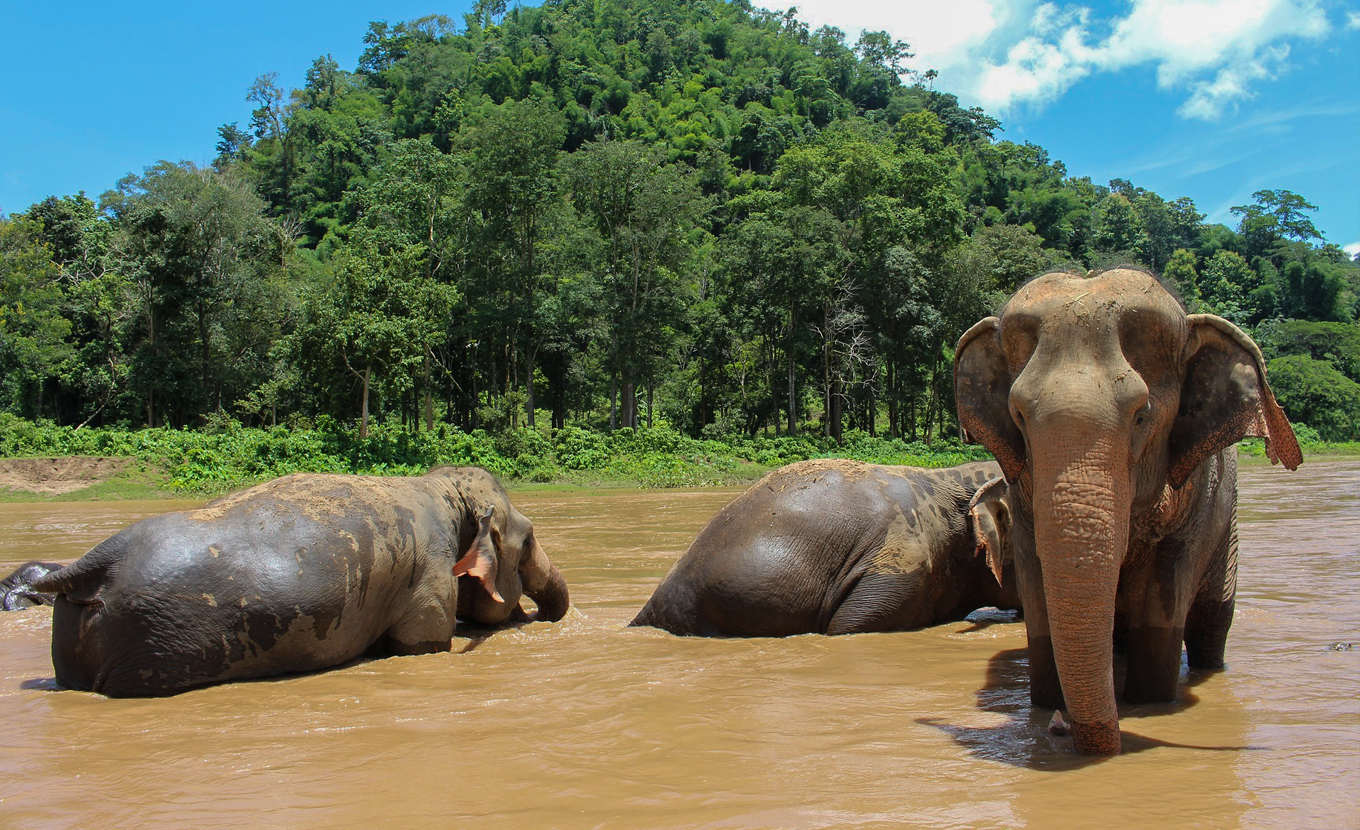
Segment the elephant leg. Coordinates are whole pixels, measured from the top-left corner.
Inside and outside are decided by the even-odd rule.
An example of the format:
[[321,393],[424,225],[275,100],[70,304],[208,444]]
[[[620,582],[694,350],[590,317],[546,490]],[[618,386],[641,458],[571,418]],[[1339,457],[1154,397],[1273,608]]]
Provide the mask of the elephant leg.
[[917,569],[908,573],[866,574],[858,580],[854,588],[835,611],[825,629],[827,635],[906,630],[931,624],[932,599],[924,589],[924,569]]
[[1179,683],[1186,620],[1193,591],[1193,558],[1176,549],[1166,549],[1147,559],[1141,567],[1122,575],[1121,593],[1128,600],[1125,636],[1126,674],[1122,698],[1131,703],[1169,702],[1175,700]]
[[1215,670],[1224,668],[1224,655],[1228,632],[1232,624],[1235,605],[1235,598],[1224,601],[1196,603],[1192,606],[1186,622],[1185,642],[1189,668]]
[[449,650],[456,622],[455,617],[448,609],[432,604],[417,610],[388,629],[382,639],[386,651],[393,656],[435,653]]
[[1131,703],[1169,702],[1175,700],[1179,681],[1181,660],[1181,647],[1185,630],[1178,626],[1142,626],[1129,628],[1126,653],[1127,667],[1123,698]]
[[1223,669],[1227,636],[1233,620],[1237,569],[1237,552],[1238,544],[1235,514],[1230,521],[1228,533],[1214,560],[1215,566],[1206,577],[1189,610],[1185,625],[1185,641],[1188,665],[1195,669]]
[[1028,648],[1027,657],[1030,685],[1030,699],[1033,706],[1050,709],[1064,708],[1064,696],[1057,668],[1049,626],[1047,603],[1037,560],[1031,553],[1023,564],[1017,555],[1017,581],[1024,609]]
[[1037,636],[1031,631],[1027,637],[1031,705],[1048,709],[1063,709],[1065,704],[1063,692],[1056,665],[1051,636],[1045,635]]

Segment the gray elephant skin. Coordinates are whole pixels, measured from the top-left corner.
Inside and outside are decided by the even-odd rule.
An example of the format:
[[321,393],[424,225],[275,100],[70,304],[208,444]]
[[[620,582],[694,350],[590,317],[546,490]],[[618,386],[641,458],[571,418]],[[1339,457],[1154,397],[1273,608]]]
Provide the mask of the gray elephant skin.
[[851,461],[829,459],[800,462],[774,471],[731,502],[710,521],[665,578],[631,625],[657,627],[679,635],[752,637],[909,630],[957,619],[980,607],[1018,608],[1017,593],[1000,587],[1001,553],[1008,521],[999,467],[990,461],[941,470],[873,465]]
[[9,575],[0,580],[0,610],[7,611],[20,610],[40,605],[52,605],[55,598],[51,595],[41,593],[33,589],[31,583],[42,576],[61,569],[60,564],[31,561],[18,567]]
[[1051,272],[1020,288],[999,314],[975,324],[958,342],[955,364],[956,398],[961,426],[995,455],[1009,484],[1013,526],[1010,538],[1027,627],[1031,701],[1038,707],[1067,709],[1079,753],[1109,755],[1121,750],[1113,666],[1116,645],[1127,660],[1122,697],[1130,703],[1175,700],[1183,648],[1190,668],[1221,669],[1235,602],[1237,559],[1235,442],[1248,435],[1263,437],[1268,455],[1293,470],[1303,460],[1295,436],[1266,382],[1264,361],[1256,344],[1231,322],[1208,314],[1189,314],[1155,277],[1137,269],[1121,268],[1090,276]]
[[34,582],[35,589],[56,594],[51,651],[59,685],[119,697],[170,695],[212,683],[323,669],[365,655],[407,655],[449,650],[458,617],[488,627],[523,618],[519,605],[522,594],[538,602],[538,620],[559,620],[570,607],[566,584],[537,541],[532,523],[511,505],[503,488],[483,469],[445,467],[415,478],[304,474],[291,475],[223,497],[202,508],[143,520],[102,542],[74,564]]

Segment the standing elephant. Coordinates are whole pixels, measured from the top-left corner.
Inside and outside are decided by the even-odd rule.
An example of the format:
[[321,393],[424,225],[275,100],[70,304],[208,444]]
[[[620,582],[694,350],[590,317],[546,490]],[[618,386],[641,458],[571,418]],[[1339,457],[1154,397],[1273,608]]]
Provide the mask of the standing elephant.
[[507,494],[491,475],[481,469],[444,467],[410,478],[295,474],[229,495],[198,509],[143,520],[104,541],[70,566],[34,582],[36,590],[57,593],[51,651],[59,685],[119,697],[167,695],[218,682],[327,668],[367,654],[416,654],[448,650],[458,617],[488,626],[511,621],[525,593],[538,603],[538,620],[559,620],[570,607],[566,583],[536,540],[532,523],[511,506]]
[[18,567],[14,572],[0,580],[0,610],[6,611],[19,610],[39,605],[51,605],[54,599],[51,595],[39,593],[32,588],[31,583],[36,579],[49,573],[59,570],[62,566],[58,564],[35,561],[30,561]]
[[679,635],[718,636],[785,636],[808,633],[839,634],[913,629],[958,619],[981,606],[1018,607],[1016,591],[1000,588],[1001,554],[1008,523],[1004,484],[996,464],[988,462],[935,470],[875,465],[831,459],[800,462],[773,472],[732,501],[707,524],[631,624],[658,627]]
[[1123,267],[1087,277],[1064,273],[1047,273],[1018,290],[999,315],[977,322],[960,340],[956,352],[956,396],[961,426],[996,456],[1009,484],[1013,509],[1012,550],[1027,623],[1031,701],[1042,708],[1067,707],[1078,752],[1111,755],[1121,750],[1113,675],[1113,646],[1118,643],[1127,659],[1123,698],[1131,702],[1170,701],[1176,694],[1183,643],[1193,668],[1220,668],[1233,613],[1237,566],[1235,442],[1247,435],[1263,437],[1268,455],[1293,470],[1303,460],[1291,427],[1266,383],[1264,362],[1256,344],[1233,324],[1216,316],[1187,313],[1152,275]]

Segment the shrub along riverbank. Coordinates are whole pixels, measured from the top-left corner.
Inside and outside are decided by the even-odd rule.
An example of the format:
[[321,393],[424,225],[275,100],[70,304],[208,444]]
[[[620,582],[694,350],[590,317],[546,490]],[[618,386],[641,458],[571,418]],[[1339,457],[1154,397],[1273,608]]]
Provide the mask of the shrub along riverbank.
[[[207,497],[294,472],[414,475],[440,464],[483,466],[515,487],[683,487],[736,485],[754,481],[770,469],[808,458],[841,457],[874,463],[942,467],[990,457],[980,446],[941,441],[930,445],[848,432],[841,444],[821,436],[730,436],[696,440],[664,427],[601,433],[570,426],[561,430],[523,429],[492,435],[443,427],[413,434],[395,425],[376,426],[368,437],[323,418],[318,425],[248,429],[227,418],[199,430],[151,429],[76,429],[0,415],[0,458],[110,457],[135,459],[111,480],[56,496],[42,496],[0,485],[0,500]],[[1314,430],[1300,425],[1296,428],[1306,456],[1360,456],[1360,444],[1321,443]],[[1240,445],[1245,457],[1265,457],[1261,440],[1251,438]]]
[[[324,418],[316,425],[297,427],[245,428],[226,418],[200,430],[150,429],[76,429],[0,415],[0,458],[97,456],[135,458],[139,463],[127,472],[139,480],[129,488],[104,488],[96,497],[148,497],[158,495],[208,496],[297,471],[394,475],[419,474],[438,464],[481,466],[516,486],[608,486],[663,487],[732,485],[753,481],[770,469],[807,458],[842,457],[877,463],[943,467],[989,457],[983,448],[946,441],[928,445],[850,432],[841,444],[820,436],[725,436],[719,439],[693,439],[664,427],[599,433],[572,426],[560,430],[524,429],[491,435],[478,431],[469,434],[447,427],[412,434],[395,425],[374,427],[367,438]],[[0,488],[0,499],[34,498]]]

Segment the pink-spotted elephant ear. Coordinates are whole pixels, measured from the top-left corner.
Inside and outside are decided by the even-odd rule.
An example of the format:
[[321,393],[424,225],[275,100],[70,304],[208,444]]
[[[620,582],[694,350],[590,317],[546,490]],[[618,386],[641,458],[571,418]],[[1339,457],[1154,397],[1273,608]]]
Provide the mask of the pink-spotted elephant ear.
[[960,339],[956,348],[954,368],[956,402],[959,420],[966,440],[980,443],[990,451],[999,463],[1007,481],[1015,483],[1026,462],[1025,438],[1011,416],[1009,398],[1012,379],[1000,339],[1000,319],[993,316],[984,319],[973,325]]
[[1009,507],[1004,498],[1009,490],[1004,478],[997,478],[989,482],[976,492],[970,502],[969,515],[972,524],[977,551],[985,556],[986,562],[998,585],[1003,585],[1003,572],[1008,553],[1009,534],[1011,523]]
[[501,547],[501,540],[499,532],[492,521],[495,508],[492,504],[479,519],[479,530],[471,545],[465,553],[453,567],[452,572],[454,576],[466,575],[476,578],[496,603],[505,601],[499,593],[496,586],[499,559],[498,552]]
[[1189,332],[1185,353],[1185,372],[1178,414],[1169,437],[1169,483],[1178,489],[1205,459],[1247,436],[1264,438],[1266,451],[1273,463],[1283,463],[1288,469],[1295,470],[1302,461],[1301,450],[1287,418],[1267,384],[1263,357],[1256,343],[1231,322],[1213,315],[1198,314],[1187,317]]

